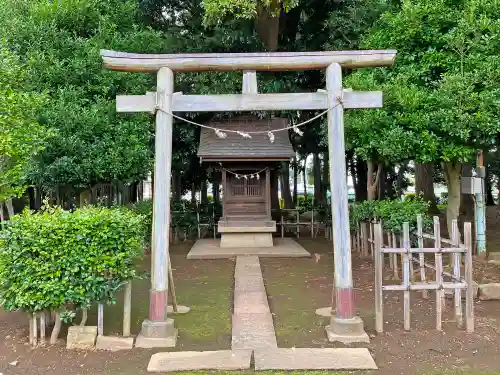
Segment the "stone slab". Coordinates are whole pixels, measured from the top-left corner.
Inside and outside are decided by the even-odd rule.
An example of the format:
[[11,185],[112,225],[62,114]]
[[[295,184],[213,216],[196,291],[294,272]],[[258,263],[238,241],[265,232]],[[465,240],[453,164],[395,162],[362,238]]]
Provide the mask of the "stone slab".
[[86,350],[94,348],[97,336],[97,326],[72,326],[68,328],[67,343],[67,349],[79,349]]
[[332,307],[322,307],[324,308],[320,308],[316,309],[315,314],[319,316],[326,317],[331,317],[332,311]]
[[367,370],[378,369],[368,349],[364,348],[294,348],[290,349],[280,348],[278,349],[256,349],[254,352],[255,370]]
[[[260,277],[245,276],[241,276],[236,278],[234,288],[234,292],[236,296],[237,293],[254,292],[259,292],[265,290],[263,279]],[[266,297],[267,300],[267,294]]]
[[274,258],[279,257],[289,257],[293,258],[298,257],[309,257],[312,255],[295,241],[290,238],[274,238],[274,247],[262,248],[243,248],[239,247],[229,248],[220,248],[220,239],[200,239],[194,244],[187,256],[187,259],[223,259],[232,258],[238,256],[249,256],[270,257]]
[[[477,282],[473,281],[473,298],[477,298],[478,297],[479,289],[479,285]],[[454,290],[452,289],[445,289],[444,292],[446,297],[449,298],[454,298]],[[466,291],[467,290],[463,289],[461,291],[461,296],[464,300],[466,297]]]
[[267,297],[265,290],[255,291],[250,292],[238,290],[235,290],[234,297],[234,314],[261,314],[270,312]]
[[106,336],[98,336],[96,342],[96,349],[99,350],[115,351],[132,349],[134,345],[134,337],[128,337]]
[[482,300],[500,300],[500,283],[491,283],[489,284],[483,284],[479,285],[479,299]]
[[273,237],[271,232],[267,233],[221,233],[220,247],[223,248],[269,248],[274,246]]
[[252,350],[225,350],[221,351],[189,352],[177,352],[157,353],[152,356],[148,365],[147,371],[165,373],[172,371],[188,371],[211,370],[245,370],[250,369]]
[[243,314],[233,315],[232,320],[232,349],[246,349],[269,348],[277,348],[277,342],[272,317],[270,312],[266,314]]
[[190,308],[186,306],[181,305],[177,305],[177,311],[174,311],[173,307],[172,305],[168,305],[167,308],[167,314],[180,314],[178,315],[186,314],[190,312]]
[[141,334],[138,335],[135,342],[135,347],[140,348],[166,348],[175,347],[177,339],[178,334],[178,330],[175,328],[175,334],[171,336],[163,338],[157,338],[147,337]]

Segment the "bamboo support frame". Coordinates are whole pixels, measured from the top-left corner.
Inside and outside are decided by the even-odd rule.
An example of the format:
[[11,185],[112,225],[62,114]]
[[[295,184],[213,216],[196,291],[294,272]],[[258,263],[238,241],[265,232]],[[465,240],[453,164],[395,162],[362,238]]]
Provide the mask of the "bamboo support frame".
[[404,293],[404,329],[409,332],[410,329],[410,273],[412,270],[411,266],[413,262],[410,262],[410,257],[412,256],[410,250],[409,229],[409,225],[406,221],[403,225],[403,236],[402,240],[403,248],[405,251],[403,254],[403,283],[405,288]]
[[[443,308],[445,307],[444,290],[454,290],[454,315],[458,327],[463,327],[462,296],[464,292],[466,297],[465,320],[465,328],[468,333],[474,332],[473,290],[472,267],[472,250],[471,223],[464,223],[464,245],[460,244],[460,240],[458,236],[458,223],[454,220],[452,227],[452,239],[446,242],[451,242],[453,246],[449,248],[441,248],[441,242],[439,218],[434,216],[434,234],[428,236],[434,240],[434,248],[423,248],[423,241],[426,236],[421,235],[423,229],[422,218],[418,217],[417,224],[418,248],[411,249],[409,224],[404,222],[401,248],[392,248],[396,243],[396,237],[388,233],[388,248],[383,244],[384,236],[380,222],[374,225],[375,277],[375,328],[378,333],[383,332],[383,291],[402,291],[404,295],[403,304],[404,330],[410,330],[411,315],[410,291],[421,291],[425,299],[429,291],[435,290],[436,294],[436,328],[439,332],[443,329],[442,320]],[[402,254],[402,262],[403,282],[398,285],[383,285],[384,254],[394,255]],[[411,281],[410,269],[410,263],[418,264],[420,268],[420,282]],[[453,273],[443,271],[443,254],[451,254]],[[425,271],[426,267],[436,270],[436,281],[428,281]],[[435,259],[435,266],[425,263],[424,253],[434,253]],[[461,276],[460,271],[462,253],[464,253],[465,261],[465,276]],[[418,259],[413,257],[412,253],[419,253]],[[444,281],[444,277],[448,278],[452,281]]]
[[436,251],[435,255],[436,273],[436,283],[439,287],[436,291],[436,329],[440,332],[442,329],[442,303],[443,305],[442,290],[443,278],[442,274],[443,270],[442,259],[442,254],[437,250],[441,248],[440,227],[439,218],[435,216],[433,221],[434,227],[434,240]]
[[[424,247],[423,238],[423,219],[422,215],[417,215],[417,234],[418,248],[422,248]],[[420,278],[422,283],[426,283],[426,272],[425,268],[426,266],[424,253],[419,253]],[[428,291],[426,290],[422,290],[422,296],[424,299],[428,299]],[[413,262],[413,257],[412,260]]]

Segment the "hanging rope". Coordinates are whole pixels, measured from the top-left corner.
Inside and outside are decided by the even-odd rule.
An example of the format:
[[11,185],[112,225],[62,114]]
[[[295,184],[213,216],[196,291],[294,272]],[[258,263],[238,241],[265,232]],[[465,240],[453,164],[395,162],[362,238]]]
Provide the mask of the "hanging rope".
[[258,180],[260,179],[260,174],[268,169],[267,167],[255,172],[247,174],[242,174],[236,173],[227,169],[222,166],[222,163],[218,163],[225,172],[233,175],[238,179],[244,178],[245,179],[254,179],[254,178]]
[[196,126],[214,131],[217,137],[223,139],[227,138],[227,133],[234,133],[238,134],[244,138],[251,139],[252,135],[263,134],[267,134],[271,143],[274,143],[275,138],[274,133],[284,131],[291,129],[300,136],[304,133],[298,128],[310,123],[323,116],[333,109],[340,105],[343,105],[341,97],[336,97],[337,101],[337,104],[325,110],[319,114],[311,118],[300,123],[273,130],[247,131],[242,131],[231,129],[224,129],[198,123],[164,110],[158,105],[155,106],[156,110],[159,110],[177,119]]

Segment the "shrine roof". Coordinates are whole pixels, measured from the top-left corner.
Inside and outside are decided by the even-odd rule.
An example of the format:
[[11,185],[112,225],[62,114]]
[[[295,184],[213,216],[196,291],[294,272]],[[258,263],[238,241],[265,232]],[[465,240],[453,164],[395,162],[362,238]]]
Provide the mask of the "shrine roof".
[[237,133],[227,132],[227,138],[218,138],[214,131],[210,129],[202,128],[200,138],[200,143],[197,155],[206,161],[248,160],[263,160],[286,161],[295,156],[295,153],[289,139],[288,131],[274,132],[274,143],[270,142],[267,131],[283,128],[289,124],[286,118],[275,118],[262,120],[252,116],[239,116],[228,121],[218,122],[211,122],[206,125],[213,127],[223,129],[232,129],[244,132],[259,131],[266,131],[264,134],[252,134],[251,139],[243,137]]

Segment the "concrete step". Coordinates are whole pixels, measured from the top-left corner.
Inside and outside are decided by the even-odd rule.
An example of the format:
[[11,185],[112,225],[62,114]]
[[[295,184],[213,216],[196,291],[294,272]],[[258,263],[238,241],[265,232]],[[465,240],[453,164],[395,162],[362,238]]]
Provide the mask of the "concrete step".
[[196,352],[192,351],[184,352],[167,352],[157,353],[152,356],[148,365],[147,371],[151,372],[166,373],[172,371],[188,371],[211,370],[222,370],[226,371],[233,370],[243,370],[250,369],[251,362],[252,350],[224,350],[220,351],[208,351]]
[[255,349],[254,354],[255,370],[365,370],[378,369],[368,349],[364,348],[296,348],[289,349],[280,348],[268,348],[264,349]]

